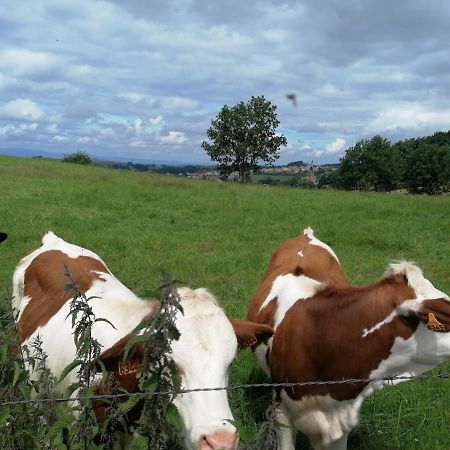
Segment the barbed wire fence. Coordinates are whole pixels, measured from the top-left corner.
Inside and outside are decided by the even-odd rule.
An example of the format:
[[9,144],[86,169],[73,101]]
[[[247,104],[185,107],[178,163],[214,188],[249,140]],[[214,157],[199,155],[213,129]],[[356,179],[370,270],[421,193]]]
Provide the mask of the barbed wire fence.
[[421,381],[433,379],[439,379],[443,380],[450,379],[450,373],[441,373],[439,374],[427,374],[412,376],[397,375],[388,377],[369,378],[361,379],[348,379],[324,381],[312,381],[273,383],[274,382],[260,383],[235,384],[224,387],[218,387],[171,390],[161,391],[108,394],[62,398],[42,398],[23,400],[0,402],[0,406],[10,406],[28,404],[36,404],[50,402],[57,402],[55,403],[94,400],[107,400],[134,397],[143,398],[155,396],[169,396],[173,397],[177,395],[190,394],[197,392],[220,391],[228,391],[242,389],[267,388],[290,388],[310,386],[337,385],[383,382],[394,385],[396,381]]

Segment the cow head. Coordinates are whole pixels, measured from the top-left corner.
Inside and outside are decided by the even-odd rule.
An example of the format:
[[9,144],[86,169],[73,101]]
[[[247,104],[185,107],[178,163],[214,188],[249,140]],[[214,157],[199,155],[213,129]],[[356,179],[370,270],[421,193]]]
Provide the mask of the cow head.
[[6,240],[7,238],[7,234],[2,232],[0,232],[0,243]]
[[387,274],[402,274],[405,278],[409,287],[413,289],[416,298],[405,301],[399,305],[396,312],[412,324],[415,330],[414,337],[416,344],[416,360],[424,364],[437,365],[450,358],[450,299],[446,294],[434,287],[432,283],[424,277],[422,271],[415,264],[404,262],[389,266]]
[[[228,383],[229,368],[236,354],[238,348],[244,348],[270,337],[274,332],[269,326],[248,321],[233,319],[229,320],[212,294],[205,289],[192,290],[188,288],[180,288],[178,291],[184,313],[178,313],[175,324],[180,334],[180,338],[172,343],[172,358],[178,369],[182,380],[182,389],[226,387]],[[228,402],[227,391],[203,391],[177,395],[174,401],[183,421],[186,446],[192,450],[236,450],[238,443],[238,438],[235,428],[230,422],[233,418]],[[123,350],[129,337],[127,337],[100,356],[108,370],[118,365],[123,358]],[[132,388],[138,385],[125,373],[123,380]],[[138,363],[140,350],[138,348],[134,354]],[[131,359],[127,364],[134,364]]]

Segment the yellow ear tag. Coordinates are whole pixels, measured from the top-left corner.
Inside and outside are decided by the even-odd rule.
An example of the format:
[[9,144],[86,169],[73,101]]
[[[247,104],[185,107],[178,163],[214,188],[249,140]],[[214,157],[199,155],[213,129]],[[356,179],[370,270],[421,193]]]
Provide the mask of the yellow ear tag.
[[445,332],[445,326],[437,320],[434,314],[429,312],[428,317],[429,319],[427,324],[427,328],[432,331],[441,332]]
[[136,362],[127,360],[125,361],[120,361],[118,364],[118,369],[119,375],[126,375],[132,373],[134,373],[138,371],[138,365]]

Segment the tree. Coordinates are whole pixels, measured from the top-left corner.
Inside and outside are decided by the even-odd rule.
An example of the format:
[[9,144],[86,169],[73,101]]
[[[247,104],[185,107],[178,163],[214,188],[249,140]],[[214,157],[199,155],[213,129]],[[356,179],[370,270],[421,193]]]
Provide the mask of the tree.
[[407,155],[406,184],[409,192],[414,193],[437,194],[450,191],[450,145],[440,146],[434,143],[430,144],[423,142]]
[[279,156],[280,147],[286,145],[287,141],[285,137],[276,133],[276,129],[279,124],[276,113],[276,106],[272,104],[262,96],[253,97],[247,103],[241,102],[233,107],[224,106],[219,113],[207,131],[207,135],[211,142],[203,141],[201,145],[213,161],[218,162],[218,169],[222,177],[228,177],[231,173],[237,172],[240,182],[247,182],[252,172],[258,172],[258,162],[273,163]]
[[388,140],[378,135],[369,140],[361,140],[353,147],[348,148],[345,155],[341,160],[340,167],[333,177],[335,187],[352,190],[361,190],[388,191],[399,188],[403,176],[402,172],[403,168],[401,156],[397,148],[392,146]]
[[73,153],[64,155],[63,162],[75,163],[80,164],[87,165],[92,163],[92,160],[89,154],[85,152],[81,151],[78,151]]

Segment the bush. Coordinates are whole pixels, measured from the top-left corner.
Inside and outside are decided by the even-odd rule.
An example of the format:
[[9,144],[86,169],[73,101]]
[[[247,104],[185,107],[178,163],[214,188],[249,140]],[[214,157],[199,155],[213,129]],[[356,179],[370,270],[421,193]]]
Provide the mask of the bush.
[[87,165],[88,165],[92,163],[92,159],[88,153],[80,151],[78,151],[73,153],[64,155],[63,162],[80,164]]

